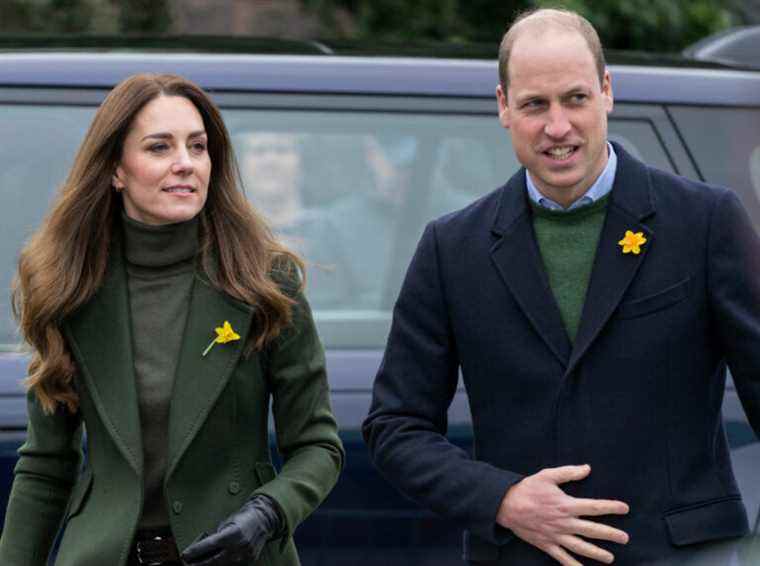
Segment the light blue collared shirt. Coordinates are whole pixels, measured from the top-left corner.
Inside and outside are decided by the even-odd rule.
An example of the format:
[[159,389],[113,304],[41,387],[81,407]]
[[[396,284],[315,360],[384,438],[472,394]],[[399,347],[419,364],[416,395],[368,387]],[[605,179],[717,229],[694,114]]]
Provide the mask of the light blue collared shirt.
[[526,169],[526,181],[528,194],[531,201],[542,207],[550,210],[565,211],[570,211],[585,206],[589,205],[607,195],[612,189],[616,175],[617,157],[611,144],[608,141],[608,160],[604,169],[597,179],[584,195],[574,202],[567,208],[541,194],[534,184],[528,171]]

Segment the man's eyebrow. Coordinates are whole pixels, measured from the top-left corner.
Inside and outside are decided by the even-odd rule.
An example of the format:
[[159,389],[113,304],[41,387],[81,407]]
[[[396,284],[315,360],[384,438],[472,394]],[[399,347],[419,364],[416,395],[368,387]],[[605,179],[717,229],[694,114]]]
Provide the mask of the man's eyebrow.
[[534,100],[543,100],[547,97],[538,93],[526,93],[520,95],[516,97],[516,102],[518,105]]
[[579,84],[571,87],[564,91],[563,96],[571,95],[578,93],[586,93],[590,91],[589,87],[585,85]]
[[[156,132],[158,133],[149,134],[143,137],[141,141],[148,139],[159,139],[164,140],[171,139],[175,136],[168,132]],[[206,130],[196,130],[198,131],[191,132],[188,137],[193,138],[204,136],[206,135]]]

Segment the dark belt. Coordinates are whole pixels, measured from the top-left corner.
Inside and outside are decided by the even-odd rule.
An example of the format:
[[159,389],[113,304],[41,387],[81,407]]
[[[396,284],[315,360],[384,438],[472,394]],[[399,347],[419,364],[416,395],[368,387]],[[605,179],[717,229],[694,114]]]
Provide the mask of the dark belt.
[[169,529],[159,529],[157,530],[141,530],[137,532],[131,550],[129,559],[130,565],[141,566],[181,566],[182,564],[176,542]]

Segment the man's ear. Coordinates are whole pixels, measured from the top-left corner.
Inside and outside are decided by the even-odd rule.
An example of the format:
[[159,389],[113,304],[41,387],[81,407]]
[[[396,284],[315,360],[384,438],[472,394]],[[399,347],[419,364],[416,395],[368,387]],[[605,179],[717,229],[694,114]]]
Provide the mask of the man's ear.
[[612,87],[611,76],[608,70],[605,70],[602,82],[602,94],[604,98],[604,103],[605,109],[608,114],[612,112],[614,104],[613,90]]
[[509,129],[510,125],[510,114],[507,102],[507,94],[502,87],[500,83],[496,88],[496,94],[498,109],[499,120],[503,128]]

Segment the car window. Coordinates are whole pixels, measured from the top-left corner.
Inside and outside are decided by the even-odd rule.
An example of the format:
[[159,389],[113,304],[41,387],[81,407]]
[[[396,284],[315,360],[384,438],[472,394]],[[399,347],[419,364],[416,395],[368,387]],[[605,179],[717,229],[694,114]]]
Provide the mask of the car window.
[[672,164],[660,141],[652,124],[644,120],[614,120],[610,120],[608,139],[616,142],[623,146],[625,150],[635,157],[653,166],[666,171],[673,172]]
[[504,132],[491,116],[415,115],[387,112],[252,111],[229,110],[224,113],[236,147],[243,183],[250,200],[268,217],[274,230],[307,260],[307,291],[325,344],[334,347],[382,347],[387,333],[392,305],[405,269],[426,221],[464,206],[501,183],[506,170],[514,170],[517,165]]
[[[519,168],[508,136],[493,115],[417,114],[386,112],[347,112],[230,110],[224,114],[236,145],[244,186],[251,201],[269,218],[275,231],[307,259],[307,291],[325,345],[338,348],[383,348],[389,327],[391,310],[406,269],[425,224],[432,219],[465,206],[504,183]],[[649,120],[611,120],[609,136],[637,156],[660,168],[672,171],[672,166]]]
[[760,144],[760,109],[705,107],[672,107],[671,112],[706,181],[732,188],[738,193],[758,229],[760,229]]
[[62,106],[25,105],[0,105],[0,124],[2,124],[3,142],[0,149],[0,266],[0,347],[12,347],[18,340],[10,306],[10,289],[18,255],[23,244],[42,220],[56,188],[62,183],[94,113],[93,108]]
[[[330,348],[382,348],[388,332],[392,307],[415,247],[427,221],[462,207],[504,183],[519,168],[508,135],[491,114],[422,114],[378,112],[268,110],[235,108],[222,111],[235,147],[243,185],[248,197],[269,221],[272,229],[307,261],[307,291],[323,341]],[[12,142],[0,147],[1,243],[0,343],[10,345],[18,341],[8,299],[18,251],[42,218],[55,188],[62,182],[94,112],[92,107],[0,105],[0,121]],[[610,137],[655,166],[672,169],[650,121],[627,119],[610,121]]]

